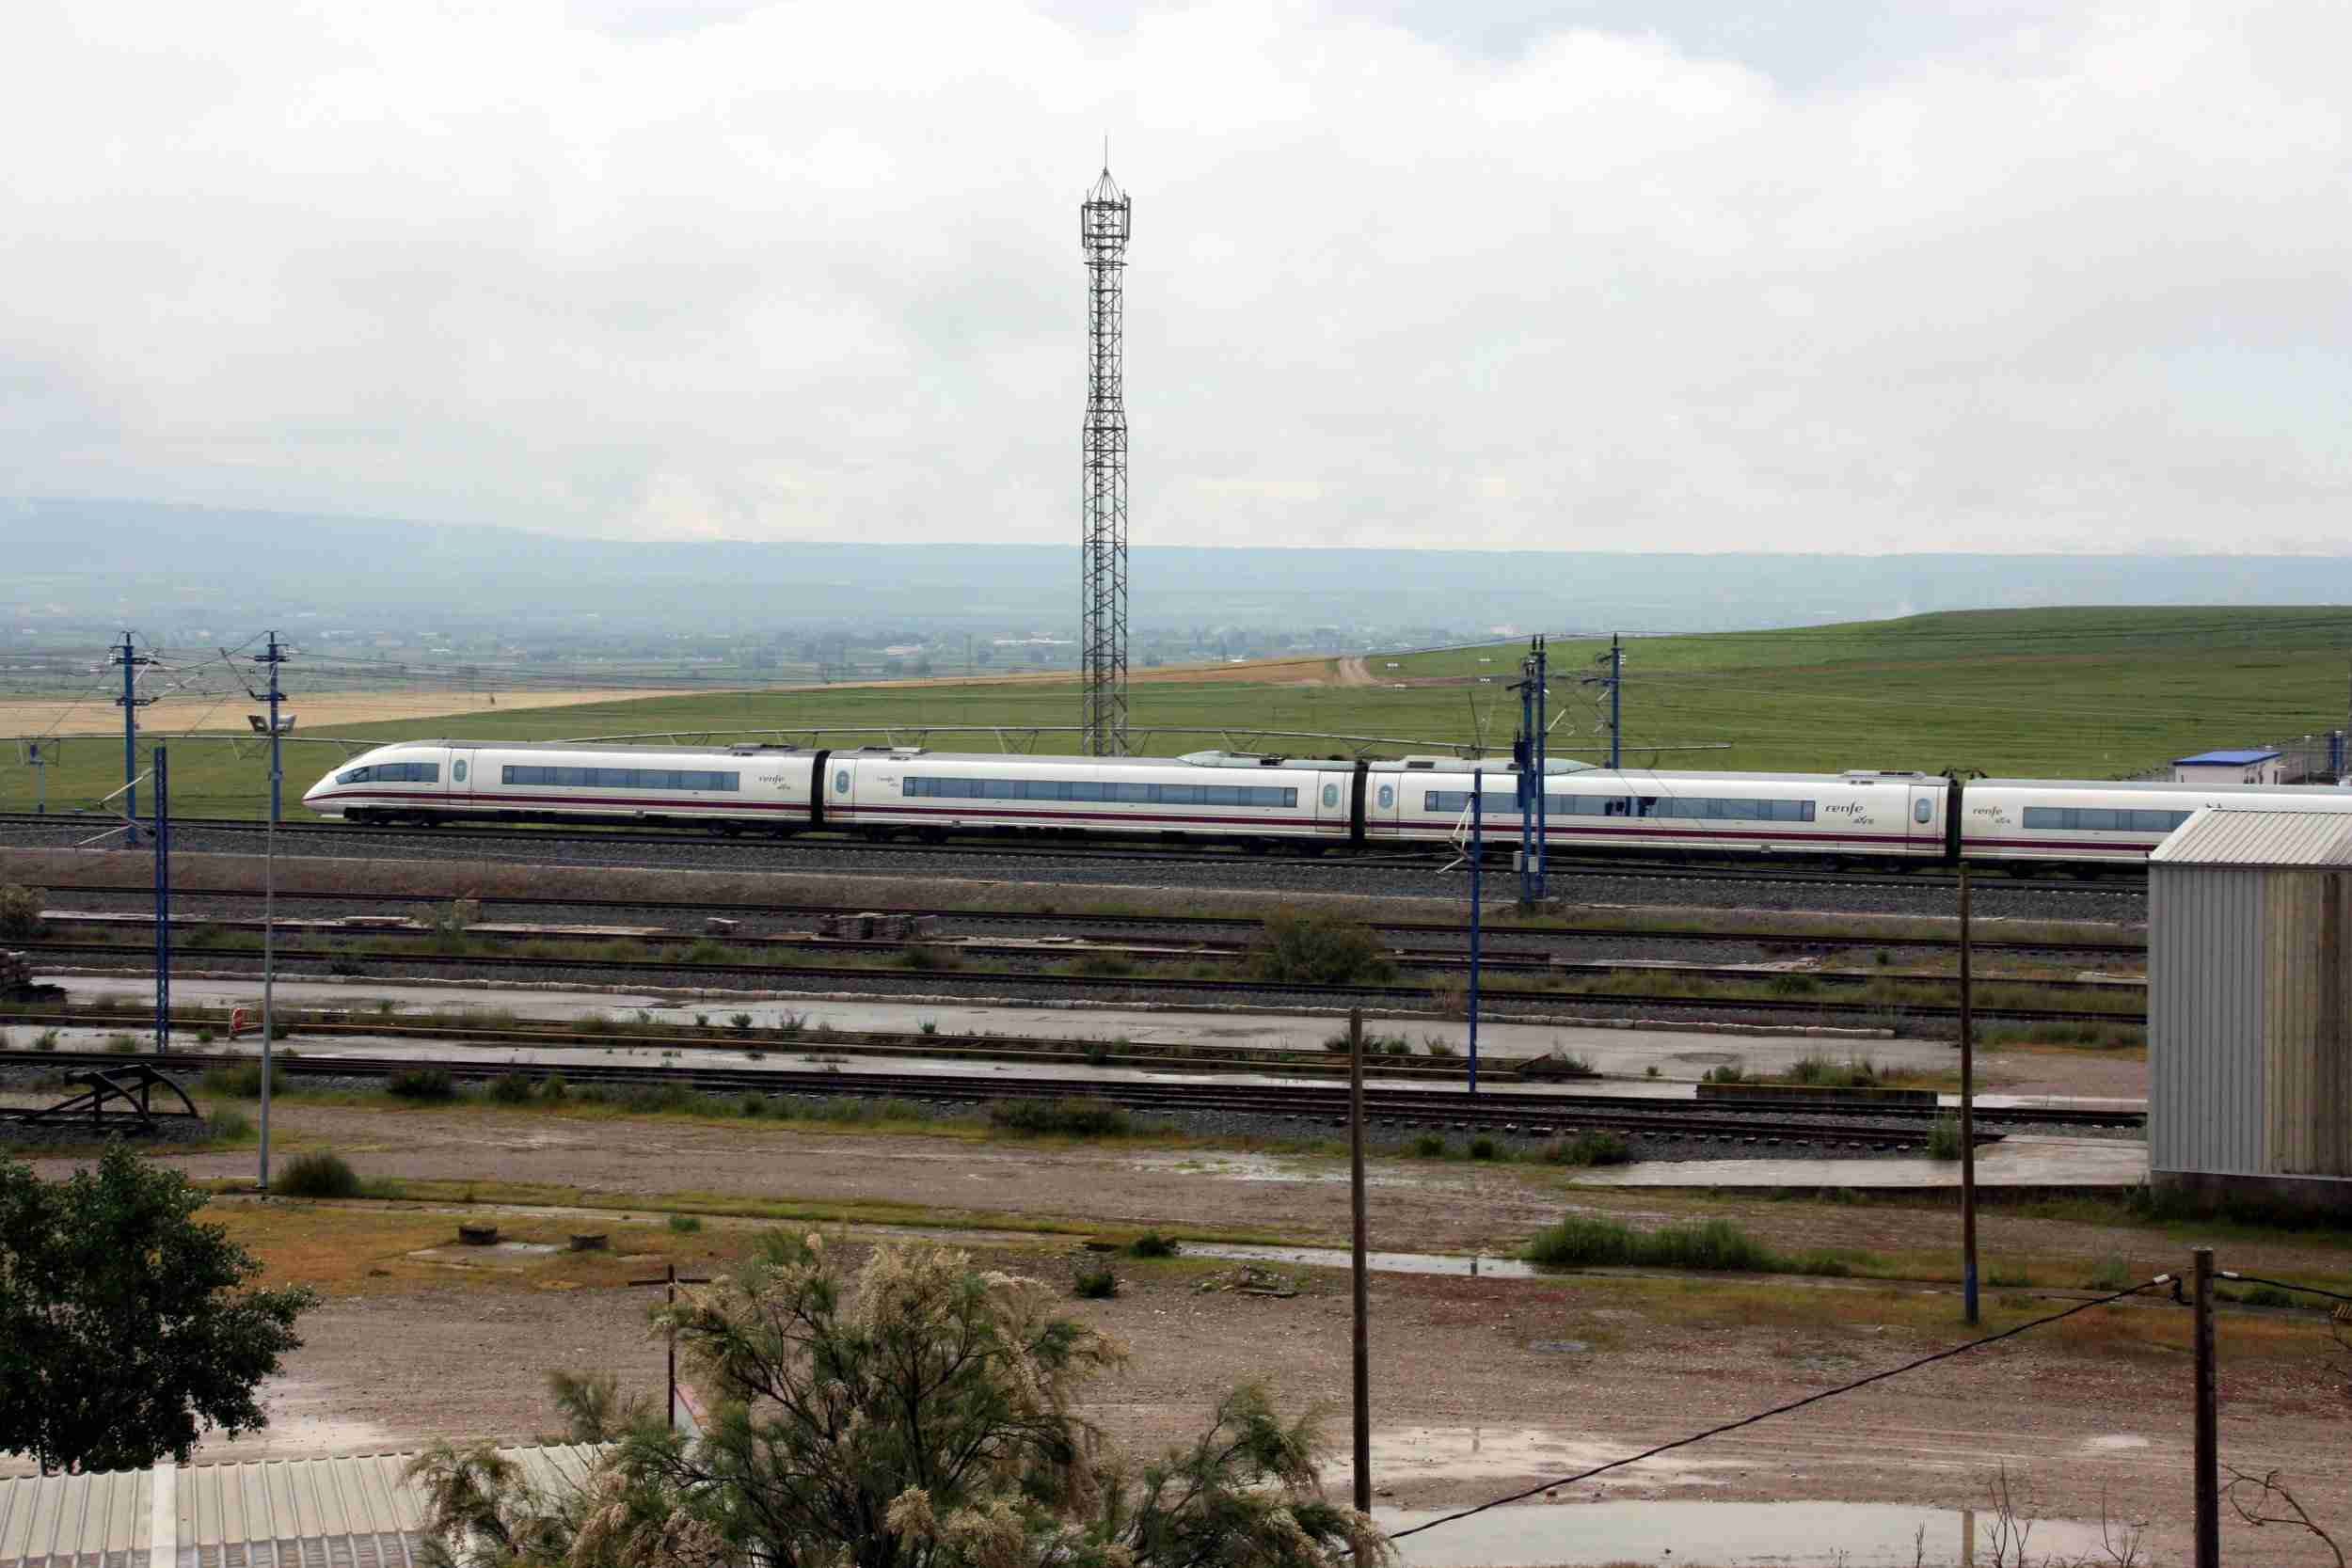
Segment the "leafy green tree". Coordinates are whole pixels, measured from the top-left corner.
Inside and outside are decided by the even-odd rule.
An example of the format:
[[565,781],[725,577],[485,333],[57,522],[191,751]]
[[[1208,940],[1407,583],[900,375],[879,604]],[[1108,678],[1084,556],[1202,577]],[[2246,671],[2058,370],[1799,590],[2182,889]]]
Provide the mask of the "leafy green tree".
[[184,1463],[207,1425],[234,1435],[267,1424],[256,1390],[301,1342],[292,1325],[317,1298],[307,1288],[245,1289],[262,1268],[217,1226],[193,1218],[207,1197],[176,1171],[146,1162],[117,1142],[109,1145],[97,1165],[59,1181],[43,1181],[22,1163],[0,1159],[0,1452],[25,1453],[48,1469],[126,1469],[149,1466],[167,1455]]
[[1230,1393],[1199,1440],[1147,1465],[1132,1462],[1074,1412],[1077,1390],[1127,1355],[1116,1341],[1054,1310],[1056,1295],[1035,1281],[977,1271],[963,1253],[933,1243],[879,1247],[853,1281],[818,1239],[774,1235],[744,1270],[654,1312],[713,1403],[709,1429],[699,1440],[671,1431],[651,1409],[616,1410],[608,1380],[558,1380],[575,1439],[616,1444],[601,1471],[576,1499],[537,1496],[493,1450],[441,1448],[417,1463],[439,1561],[485,1568],[520,1557],[579,1568],[707,1568],[745,1561],[760,1568],[1325,1568],[1347,1550],[1370,1568],[1390,1560],[1384,1540],[1364,1517],[1322,1497],[1318,1481],[1321,1442],[1311,1418],[1286,1423],[1254,1385]]

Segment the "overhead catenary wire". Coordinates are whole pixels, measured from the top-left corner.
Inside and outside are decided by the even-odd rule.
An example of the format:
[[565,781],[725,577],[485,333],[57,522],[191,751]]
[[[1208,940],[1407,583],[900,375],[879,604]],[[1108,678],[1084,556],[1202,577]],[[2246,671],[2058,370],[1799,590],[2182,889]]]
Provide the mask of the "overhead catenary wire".
[[2166,1285],[2173,1278],[2168,1273],[2131,1288],[2112,1292],[1849,1382],[1566,1476],[1555,1478],[1391,1534],[1389,1539],[1394,1542],[1564,1486],[1572,1484],[1799,1410],[1891,1379]]
[[2279,1281],[2226,1270],[2217,1271],[2219,1277],[2235,1282],[2258,1285],[2326,1297],[2337,1301],[2352,1303],[2352,1295],[2313,1286]]

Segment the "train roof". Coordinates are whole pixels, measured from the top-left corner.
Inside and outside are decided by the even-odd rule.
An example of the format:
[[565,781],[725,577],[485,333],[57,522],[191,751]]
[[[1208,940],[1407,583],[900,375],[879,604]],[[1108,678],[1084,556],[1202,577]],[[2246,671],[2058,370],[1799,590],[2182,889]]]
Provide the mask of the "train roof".
[[2243,794],[2252,796],[2312,796],[2352,797],[2352,791],[2327,784],[2261,784],[2228,782],[2193,783],[1997,778],[1986,778],[1971,782],[1970,789],[1993,787],[2069,791],[2123,792],[2210,797],[2218,794]]
[[375,750],[418,747],[469,751],[488,750],[512,751],[628,752],[723,756],[744,756],[765,754],[813,754],[812,749],[779,743],[738,743],[733,745],[630,743],[586,741],[476,740],[447,738],[389,741]]

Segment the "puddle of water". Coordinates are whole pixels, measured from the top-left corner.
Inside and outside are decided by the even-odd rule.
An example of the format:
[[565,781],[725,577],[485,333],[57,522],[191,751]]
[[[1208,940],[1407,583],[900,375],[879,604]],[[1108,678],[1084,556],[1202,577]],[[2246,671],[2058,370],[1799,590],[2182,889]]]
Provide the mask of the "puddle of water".
[[[1437,1479],[1486,1479],[1576,1472],[1624,1456],[1624,1447],[1571,1436],[1554,1429],[1435,1427],[1374,1431],[1372,1446],[1374,1477],[1380,1485]],[[1711,1472],[1748,1467],[1749,1461],[1708,1461],[1686,1452],[1654,1458],[1582,1484],[1583,1495],[1603,1489],[1715,1484]],[[1353,1463],[1343,1457],[1326,1476],[1333,1496],[1344,1496],[1352,1482]]]
[[[1974,1560],[1990,1560],[1989,1516],[1959,1511],[1900,1505],[1809,1502],[1755,1503],[1627,1500],[1597,1503],[1506,1507],[1448,1524],[1397,1544],[1408,1568],[1548,1568],[1618,1563],[1651,1564],[1770,1565],[1775,1568],[1908,1568],[1916,1561],[1944,1568],[1968,1560],[1967,1545],[1974,1541]],[[2046,1520],[2034,1524],[2027,1545],[2034,1561],[2049,1554],[2066,1559],[2101,1550],[2100,1529],[2091,1523]],[[1376,1521],[1391,1532],[1445,1516],[1447,1510],[1375,1510]]]
[[[1538,1271],[1526,1262],[1490,1257],[1438,1255],[1368,1251],[1367,1266],[1375,1272],[1458,1276],[1530,1278],[1538,1276]],[[1351,1268],[1352,1253],[1343,1249],[1186,1242],[1183,1250],[1188,1255],[1320,1267]]]
[[[1338,1183],[1349,1180],[1347,1170],[1308,1168],[1273,1156],[1251,1154],[1226,1155],[1142,1155],[1128,1161],[1130,1168],[1145,1172],[1210,1177],[1241,1181]],[[1368,1171],[1367,1185],[1376,1187],[1396,1186],[1429,1187],[1454,1184],[1450,1173],[1417,1174]]]
[[412,1259],[467,1267],[490,1266],[517,1266],[563,1250],[553,1243],[507,1241],[481,1246],[459,1243],[449,1243],[411,1251],[406,1256]]

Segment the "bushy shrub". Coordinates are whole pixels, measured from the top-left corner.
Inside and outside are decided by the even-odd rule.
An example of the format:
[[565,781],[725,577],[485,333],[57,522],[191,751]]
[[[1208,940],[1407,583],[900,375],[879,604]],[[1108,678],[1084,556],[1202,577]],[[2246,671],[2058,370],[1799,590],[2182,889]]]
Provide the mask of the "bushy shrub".
[[252,1122],[241,1112],[231,1109],[215,1110],[206,1119],[206,1136],[215,1142],[238,1142],[253,1134]]
[[920,972],[946,971],[960,969],[963,966],[963,956],[958,949],[934,943],[916,942],[908,944],[898,959],[904,968]]
[[1421,1158],[1443,1158],[1446,1153],[1446,1143],[1443,1137],[1437,1134],[1423,1133],[1416,1136],[1412,1148],[1414,1155]]
[[1119,1282],[1114,1273],[1107,1267],[1095,1269],[1081,1270],[1075,1276],[1073,1291],[1077,1296],[1087,1299],[1106,1299],[1116,1297],[1119,1292]]
[[508,1072],[492,1081],[488,1090],[489,1098],[500,1104],[526,1104],[532,1099],[532,1086],[529,1077],[519,1072]]
[[1878,1065],[1868,1058],[1852,1057],[1841,1063],[1820,1055],[1812,1055],[1800,1060],[1784,1074],[1785,1081],[1794,1085],[1820,1087],[1870,1087],[1878,1085],[1883,1076]]
[[569,1089],[566,1079],[560,1072],[548,1074],[541,1079],[538,1087],[538,1092],[543,1099],[550,1102],[561,1102],[568,1097]]
[[688,1213],[672,1213],[667,1219],[667,1227],[675,1234],[691,1234],[700,1232],[703,1227],[702,1220],[699,1216]]
[[423,1102],[439,1102],[453,1101],[457,1093],[455,1083],[446,1070],[435,1068],[413,1068],[399,1070],[387,1079],[386,1091],[396,1098]]
[[1471,1140],[1469,1148],[1470,1158],[1474,1161],[1492,1161],[1498,1157],[1498,1146],[1491,1136],[1480,1135]]
[[1540,1080],[1597,1078],[1600,1074],[1597,1068],[1589,1058],[1577,1053],[1557,1049],[1543,1055],[1521,1062],[1518,1069],[1522,1077]]
[[[259,1061],[240,1061],[206,1068],[200,1076],[199,1086],[206,1094],[222,1098],[258,1099],[262,1090],[262,1068]],[[281,1078],[274,1074],[271,1086],[274,1094],[282,1090],[284,1085]]]
[[1147,1259],[1163,1258],[1176,1255],[1180,1249],[1179,1243],[1154,1230],[1148,1231],[1132,1242],[1127,1249],[1132,1256]]
[[1626,1139],[1613,1132],[1583,1132],[1569,1139],[1553,1141],[1543,1149],[1542,1158],[1548,1164],[1578,1167],[1613,1165],[1630,1163],[1633,1155]]
[[1938,1117],[1928,1130],[1927,1157],[1938,1161],[1959,1161],[1963,1154],[1963,1141],[1957,1117]]
[[16,884],[0,885],[0,938],[29,939],[40,936],[44,928],[41,914],[47,896],[46,890]]
[[1386,982],[1394,976],[1395,967],[1391,956],[1368,927],[1322,912],[1278,911],[1267,916],[1248,948],[1246,963],[1255,976],[1270,981],[1299,984],[1334,985]]
[[1711,1084],[1737,1085],[1747,1081],[1747,1074],[1742,1064],[1735,1062],[1710,1068],[1703,1076],[1702,1082]]
[[1791,1272],[1791,1260],[1780,1257],[1728,1219],[1715,1218],[1693,1225],[1670,1226],[1649,1232],[1636,1231],[1620,1222],[1592,1215],[1569,1215],[1536,1235],[1525,1254],[1529,1261],[1555,1266],[1642,1266],[1732,1272]]
[[1000,1102],[990,1106],[990,1119],[996,1127],[1029,1133],[1055,1133],[1077,1136],[1120,1136],[1131,1131],[1127,1111],[1102,1100],[1072,1098],[1053,1101],[1018,1100]]
[[358,1177],[347,1163],[330,1150],[316,1150],[296,1156],[281,1167],[272,1186],[282,1196],[311,1197],[349,1197],[358,1196],[362,1188]]

